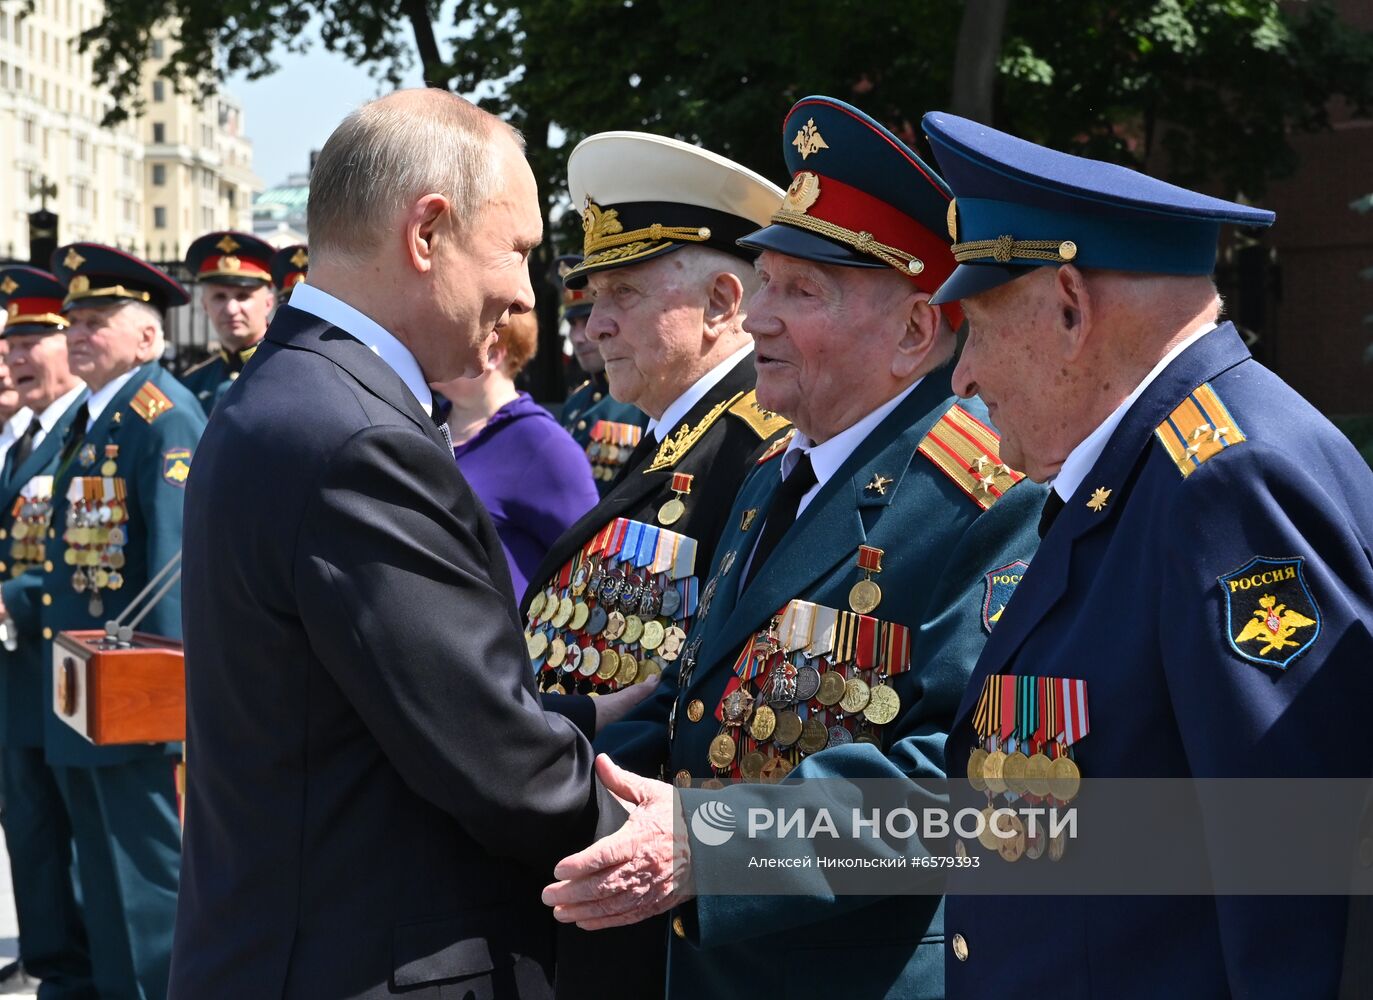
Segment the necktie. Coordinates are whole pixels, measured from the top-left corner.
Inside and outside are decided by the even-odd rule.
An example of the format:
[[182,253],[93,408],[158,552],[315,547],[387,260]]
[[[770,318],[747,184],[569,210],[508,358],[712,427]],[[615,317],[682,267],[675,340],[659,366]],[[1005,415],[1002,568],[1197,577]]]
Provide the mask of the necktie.
[[453,451],[453,445],[451,435],[446,423],[446,416],[451,407],[447,400],[435,393],[431,407],[431,419],[441,435],[449,451]]
[[67,432],[60,458],[60,466],[64,466],[76,451],[84,438],[89,420],[89,410],[86,402],[82,402]]
[[800,459],[783,482],[768,513],[760,539],[748,568],[745,587],[752,581],[790,527],[794,524],[801,499],[818,482],[807,452],[800,452]]
[[624,475],[629,470],[637,468],[650,458],[660,448],[660,443],[654,435],[645,429],[639,442],[635,447],[628,458],[621,466],[620,475]]
[[38,417],[34,416],[30,424],[24,433],[11,448],[4,464],[3,472],[0,476],[0,481],[8,482],[32,453],[35,437],[41,429],[41,424]]
[[1050,488],[1049,494],[1045,501],[1039,524],[1038,531],[1041,538],[1045,536],[1053,522],[1066,505],[1056,490]]

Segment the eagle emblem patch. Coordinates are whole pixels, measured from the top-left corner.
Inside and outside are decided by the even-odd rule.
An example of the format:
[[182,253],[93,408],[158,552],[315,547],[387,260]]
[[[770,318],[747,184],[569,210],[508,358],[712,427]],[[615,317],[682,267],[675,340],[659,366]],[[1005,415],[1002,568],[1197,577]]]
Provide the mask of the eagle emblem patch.
[[1256,557],[1242,567],[1218,579],[1225,595],[1227,633],[1231,647],[1241,656],[1249,661],[1283,669],[1313,645],[1320,631],[1322,617],[1303,576],[1303,559]]
[[987,573],[984,577],[986,588],[982,617],[984,627],[989,633],[999,620],[1016,587],[1029,567],[1028,563],[1022,560],[1018,560]]

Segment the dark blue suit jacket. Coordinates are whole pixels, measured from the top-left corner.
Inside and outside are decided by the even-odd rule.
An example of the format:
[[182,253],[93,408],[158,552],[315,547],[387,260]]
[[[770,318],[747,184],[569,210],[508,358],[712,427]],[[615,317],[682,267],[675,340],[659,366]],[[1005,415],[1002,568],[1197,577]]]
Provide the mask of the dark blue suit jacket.
[[[1373,773],[1373,747],[1367,738],[1367,712],[1373,701],[1373,474],[1346,439],[1291,388],[1251,358],[1233,327],[1226,323],[1185,350],[1133,403],[1089,475],[1057,518],[983,651],[950,733],[949,772],[960,774],[975,740],[971,718],[985,678],[994,673],[1085,678],[1092,730],[1074,749],[1084,777],[1366,777]],[[962,959],[945,947],[950,998],[1044,995],[1058,997],[1334,997],[1344,950],[1346,900],[1335,897],[1097,897],[1008,898],[949,895],[945,933],[963,935],[968,950]],[[1297,567],[1317,611],[1289,648],[1264,654],[1265,643],[1241,638],[1264,590],[1229,587],[1229,579],[1250,579],[1255,556]],[[1224,406],[1228,424],[1246,437],[1183,473],[1155,430],[1205,383]],[[1227,849],[1223,830],[1241,818],[1207,815],[1205,850],[1220,858]],[[1110,491],[1102,510],[1087,506],[1100,489]]]
[[446,996],[542,996],[551,990],[552,920],[538,896],[557,860],[591,842],[599,818],[624,818],[607,793],[593,783],[591,748],[570,723],[539,708],[504,557],[492,523],[460,474],[433,423],[394,371],[358,340],[304,312],[287,307],[278,312],[264,344],[216,410],[197,457],[187,497],[184,589],[190,779],[171,995],[184,998]]

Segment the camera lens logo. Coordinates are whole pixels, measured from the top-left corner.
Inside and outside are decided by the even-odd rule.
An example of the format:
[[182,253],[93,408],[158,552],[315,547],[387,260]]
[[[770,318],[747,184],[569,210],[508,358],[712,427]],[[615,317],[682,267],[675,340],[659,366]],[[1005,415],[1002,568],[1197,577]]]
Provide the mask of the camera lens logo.
[[720,846],[728,842],[735,832],[735,819],[733,811],[726,803],[716,800],[709,800],[699,807],[693,814],[691,821],[692,832],[697,839],[707,846]]

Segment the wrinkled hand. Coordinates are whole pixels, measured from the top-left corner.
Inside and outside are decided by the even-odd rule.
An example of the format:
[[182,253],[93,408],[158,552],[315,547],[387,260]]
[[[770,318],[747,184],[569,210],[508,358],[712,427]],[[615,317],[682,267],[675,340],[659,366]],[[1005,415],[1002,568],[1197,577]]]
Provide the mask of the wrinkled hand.
[[632,810],[624,827],[560,862],[555,870],[556,882],[543,890],[542,901],[554,908],[554,917],[561,922],[574,924],[588,931],[635,923],[665,911],[687,898],[680,889],[690,872],[690,857],[685,835],[674,843],[674,817],[676,802],[671,785],[639,776],[616,766],[605,754],[596,759],[597,774],[606,787]]
[[608,726],[624,717],[629,711],[652,695],[658,684],[661,675],[655,674],[642,683],[629,685],[616,692],[596,697],[593,701],[595,708],[595,732],[600,733]]

